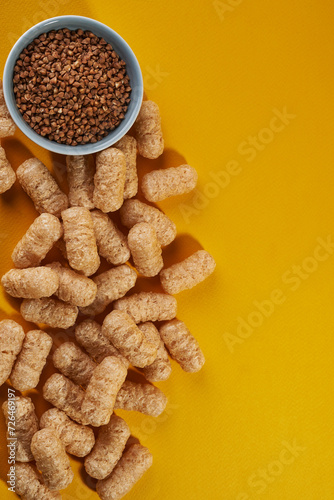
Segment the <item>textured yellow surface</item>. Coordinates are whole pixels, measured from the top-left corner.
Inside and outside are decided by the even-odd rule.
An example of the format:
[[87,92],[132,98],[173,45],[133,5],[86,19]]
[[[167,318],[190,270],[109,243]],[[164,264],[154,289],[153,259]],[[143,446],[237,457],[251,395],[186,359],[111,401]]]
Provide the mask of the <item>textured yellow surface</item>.
[[[198,193],[159,204],[176,223],[180,236],[164,256],[168,263],[203,246],[217,259],[217,272],[206,282],[178,296],[179,316],[198,339],[208,359],[204,369],[196,375],[186,374],[173,363],[173,374],[168,382],[158,384],[170,398],[166,413],[157,419],[123,412],[134,436],[154,454],[154,465],[127,498],[131,500],[207,499],[212,500],[253,500],[259,498],[274,500],[332,500],[334,496],[334,403],[333,337],[334,261],[333,192],[334,142],[333,138],[334,86],[333,2],[329,0],[232,0],[106,1],[48,0],[23,4],[17,0],[4,0],[1,5],[0,62],[1,70],[13,41],[33,23],[56,14],[82,14],[105,22],[121,34],[133,48],[142,67],[148,96],[159,103],[167,149],[162,158],[151,165],[175,166],[186,161],[199,171]],[[1,274],[11,268],[10,251],[35,215],[32,204],[17,185],[0,199]],[[42,152],[19,133],[2,142],[15,168],[34,153],[50,167],[53,159],[59,181],[64,177],[63,158]],[[67,500],[88,500],[97,498],[85,476],[80,460],[72,460],[76,478],[62,496]],[[1,297],[1,317],[17,317],[18,302]],[[1,455],[1,477],[6,476],[5,450]],[[1,498],[14,497],[1,482]],[[147,172],[147,161],[139,161],[139,167]],[[6,443],[2,436],[2,451]]]

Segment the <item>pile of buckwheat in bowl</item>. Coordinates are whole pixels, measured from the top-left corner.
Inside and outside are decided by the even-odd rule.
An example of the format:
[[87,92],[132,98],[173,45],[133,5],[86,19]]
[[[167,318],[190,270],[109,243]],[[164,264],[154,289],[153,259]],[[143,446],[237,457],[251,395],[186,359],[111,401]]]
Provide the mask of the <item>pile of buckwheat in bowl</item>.
[[106,136],[119,125],[124,118],[130,102],[131,87],[125,63],[105,40],[88,31],[79,30],[73,31],[66,28],[42,34],[24,49],[17,60],[14,69],[13,88],[17,106],[24,119],[36,133],[58,143],[73,146],[97,142]]

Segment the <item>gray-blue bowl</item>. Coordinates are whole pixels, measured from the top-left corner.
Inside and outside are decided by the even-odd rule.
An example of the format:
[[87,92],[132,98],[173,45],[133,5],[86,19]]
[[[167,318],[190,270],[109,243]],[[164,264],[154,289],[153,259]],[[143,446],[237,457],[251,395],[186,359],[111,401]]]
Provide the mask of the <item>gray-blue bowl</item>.
[[[48,19],[37,24],[22,35],[13,47],[6,61],[3,77],[3,90],[7,107],[15,123],[27,137],[45,149],[61,154],[70,155],[82,155],[94,153],[110,147],[124,136],[132,126],[139,112],[143,97],[143,81],[140,66],[132,50],[122,37],[109,27],[93,19],[74,15],[68,15]],[[36,38],[43,33],[53,30],[58,30],[62,28],[88,30],[103,38],[112,45],[115,51],[126,63],[127,73],[130,79],[130,84],[132,88],[130,104],[124,118],[120,124],[104,138],[96,143],[74,146],[59,144],[38,134],[26,123],[17,107],[13,87],[13,74],[16,61],[23,50]]]

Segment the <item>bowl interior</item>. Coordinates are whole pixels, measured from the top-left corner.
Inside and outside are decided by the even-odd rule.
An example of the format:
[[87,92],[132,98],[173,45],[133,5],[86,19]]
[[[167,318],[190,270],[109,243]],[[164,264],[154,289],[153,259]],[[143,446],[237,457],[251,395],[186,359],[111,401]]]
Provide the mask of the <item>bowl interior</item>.
[[[143,97],[143,80],[139,64],[132,50],[119,34],[104,24],[89,18],[78,16],[60,16],[40,22],[23,34],[13,47],[7,59],[4,71],[3,82],[4,97],[10,113],[17,126],[33,141],[46,149],[61,154],[81,155],[94,153],[109,147],[123,137],[132,126],[139,112]],[[42,33],[63,28],[74,30],[81,29],[90,31],[103,38],[112,45],[115,51],[126,63],[127,73],[130,79],[131,91],[131,100],[124,118],[118,127],[112,131],[104,138],[96,143],[74,146],[59,144],[39,135],[26,123],[17,107],[12,82],[15,63],[24,48]]]

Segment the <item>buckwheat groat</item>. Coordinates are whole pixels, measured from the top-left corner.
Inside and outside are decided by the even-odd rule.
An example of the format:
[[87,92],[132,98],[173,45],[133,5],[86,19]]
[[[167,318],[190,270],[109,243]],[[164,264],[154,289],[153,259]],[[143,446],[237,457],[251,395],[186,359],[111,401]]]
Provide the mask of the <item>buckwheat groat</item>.
[[201,369],[205,362],[205,359],[197,341],[191,334],[184,323],[179,320],[175,319],[170,321],[162,326],[159,331],[162,339],[172,358],[179,363],[182,369],[187,372],[197,372]]
[[137,411],[150,416],[157,417],[165,410],[167,403],[167,397],[162,391],[153,385],[136,383],[129,381],[125,381],[117,395],[114,409],[122,409],[130,411]]
[[[11,438],[15,437],[15,459],[19,462],[28,462],[34,460],[30,447],[33,435],[39,430],[38,419],[35,412],[35,407],[30,398],[17,396],[14,400],[5,401],[2,406],[2,408],[6,421],[6,425],[8,429],[7,436]],[[13,414],[14,420],[10,419]],[[8,423],[12,421],[12,425]]]
[[19,166],[16,172],[18,180],[24,190],[32,200],[37,211],[41,213],[49,213],[60,217],[61,212],[68,207],[68,200],[66,195],[62,192],[51,173],[43,163],[36,158],[31,158]]
[[139,444],[134,444],[124,453],[109,477],[106,478],[97,482],[96,490],[101,500],[119,500],[130,491],[134,485],[152,465],[153,457],[147,448]]
[[52,491],[64,489],[72,482],[74,475],[70,465],[69,459],[66,453],[65,448],[58,435],[57,431],[51,428],[44,428],[34,434],[31,443],[31,450],[36,461],[37,468],[41,471],[43,479],[47,487]]
[[176,238],[176,226],[163,212],[140,201],[135,199],[126,200],[120,210],[121,221],[124,226],[131,228],[136,224],[142,222],[146,222],[150,224],[154,227],[158,239],[161,246],[165,246],[171,243]]
[[80,206],[89,209],[94,208],[93,198],[94,184],[94,167],[89,156],[66,156],[67,173],[67,177],[69,188],[69,192],[68,197],[70,206]]
[[21,350],[25,335],[23,328],[19,324],[12,320],[7,319],[0,321],[0,386],[8,379],[17,356]]
[[81,410],[85,417],[91,425],[98,427],[108,423],[112,414],[117,394],[123,383],[127,374],[127,369],[119,358],[109,356],[104,359],[95,369],[88,385],[82,404]]
[[123,152],[113,147],[112,147],[96,154],[96,173],[94,177],[94,190],[93,199],[95,206],[103,212],[113,212],[119,209],[123,202],[124,188],[126,176],[126,160]]
[[[0,194],[4,193],[11,188],[14,183],[16,179],[16,175],[9,162],[6,156],[4,149],[0,145]],[[0,138],[1,136],[1,117],[0,119]]]
[[18,463],[15,466],[16,483],[15,488],[15,492],[24,500],[61,500],[61,494],[57,491],[50,491],[44,483],[43,483],[41,474],[36,471],[34,467],[28,464]]
[[154,227],[150,224],[146,222],[142,222],[133,226],[130,230],[128,236],[128,243],[133,259],[137,271],[144,276],[148,277],[152,277],[157,275],[163,267],[162,250],[157,237]]
[[80,424],[86,425],[89,423],[82,413],[81,408],[85,393],[82,388],[72,382],[62,374],[55,373],[48,378],[43,387],[43,398],[60,410],[64,411],[66,415]]
[[80,310],[83,314],[92,315],[96,315],[104,311],[108,304],[124,296],[136,283],[137,275],[135,271],[126,265],[122,265],[104,272],[93,278],[93,280],[97,287],[97,293],[94,301],[87,307],[80,308]]
[[212,256],[206,250],[199,250],[186,259],[179,263],[173,265],[168,268],[161,271],[160,276],[161,285],[166,292],[170,294],[176,294],[184,290],[193,288],[194,286],[203,281],[212,274],[216,266],[216,264]]
[[85,459],[85,463],[84,463],[86,471],[91,477],[98,479],[105,479],[112,471],[121,457],[128,439],[131,433],[127,423],[121,418],[115,415],[112,415],[108,424],[100,428],[96,442],[92,451]]
[[70,266],[75,270],[83,272],[84,275],[89,276],[95,273],[99,267],[100,263],[100,259],[98,254],[92,218],[89,210],[83,207],[72,207],[62,212],[62,216],[64,229],[64,239],[66,246],[66,251]]
[[125,135],[122,139],[115,144],[114,147],[120,150],[124,153],[126,161],[126,175],[123,198],[126,199],[134,197],[137,193],[138,189],[138,180],[136,164],[137,150],[137,143],[135,138],[127,135]]
[[57,274],[53,270],[46,267],[33,267],[35,268],[21,269],[12,269],[1,277],[1,282],[6,292],[13,297],[28,298],[37,298],[48,297],[52,295],[57,291],[59,284],[59,279]]
[[154,345],[147,341],[145,336],[137,326],[129,315],[122,311],[118,311],[114,310],[105,317],[102,327],[102,332],[109,340],[121,353],[125,357],[129,360],[132,365],[141,368],[153,363],[157,355],[157,350]]
[[154,362],[142,369],[142,371],[148,381],[155,382],[167,380],[171,373],[172,369],[168,354],[162,341],[159,332],[152,322],[148,322],[137,325],[138,327],[144,334],[147,340],[153,344],[157,349],[157,356]]
[[45,257],[56,241],[60,239],[63,233],[62,226],[58,218],[50,214],[42,214],[36,218],[20,241],[17,244],[11,256],[16,267],[23,268],[39,266],[40,263]]
[[73,305],[83,307],[87,306],[93,302],[96,296],[97,290],[97,286],[93,280],[81,275],[70,269],[62,266],[59,262],[54,262],[46,266],[51,269],[57,274],[59,281],[59,286],[55,293],[58,298]]
[[77,341],[90,355],[97,363],[101,363],[104,358],[110,356],[117,356],[125,365],[127,369],[129,366],[129,361],[121,355],[121,354],[109,341],[102,333],[102,327],[95,321],[91,319],[86,319],[75,328],[75,337]]
[[93,220],[94,230],[96,238],[99,254],[107,260],[110,264],[117,265],[123,264],[130,259],[130,252],[125,235],[120,231],[112,220],[105,214],[99,210],[95,210],[90,213]]
[[53,298],[43,298],[39,299],[24,299],[21,305],[20,310],[21,314],[26,321],[37,323],[42,323],[54,328],[61,328],[65,329],[74,325],[78,314],[78,308],[72,305]]
[[157,202],[173,196],[184,194],[193,190],[196,185],[198,177],[196,170],[192,167],[188,165],[180,165],[182,166],[168,168],[166,169],[154,170],[144,175],[141,186],[144,195],[147,200],[153,202]]
[[43,413],[40,420],[40,428],[52,428],[57,431],[60,438],[65,447],[67,452],[75,456],[84,457],[90,453],[94,445],[95,441],[94,433],[91,428],[83,425],[80,425],[74,422],[62,411],[56,408],[52,408]]
[[21,350],[16,361],[10,377],[11,382],[14,388],[22,392],[28,390],[35,388],[38,384],[42,371],[46,363],[47,357],[51,349],[53,342],[51,336],[40,330],[32,330],[26,333],[25,339]]
[[97,365],[91,358],[72,342],[65,342],[58,347],[53,354],[53,363],[56,368],[67,377],[75,383],[84,387],[87,385]]
[[152,101],[143,101],[140,111],[134,126],[138,149],[140,155],[146,158],[153,159],[158,158],[163,153],[164,147],[164,143],[161,126],[161,119],[158,105]]
[[175,298],[170,295],[152,292],[140,292],[117,300],[114,304],[114,309],[123,311],[129,314],[134,319],[135,323],[143,323],[149,321],[161,321],[173,319],[176,315],[177,309],[177,303]]
[[13,135],[15,133],[16,127],[15,123],[12,119],[5,103],[2,87],[2,82],[0,78],[0,138],[8,137]]

